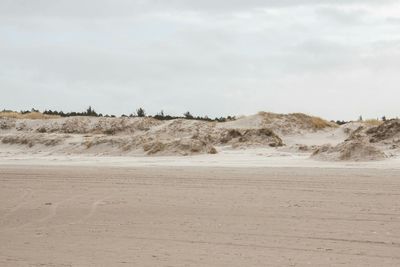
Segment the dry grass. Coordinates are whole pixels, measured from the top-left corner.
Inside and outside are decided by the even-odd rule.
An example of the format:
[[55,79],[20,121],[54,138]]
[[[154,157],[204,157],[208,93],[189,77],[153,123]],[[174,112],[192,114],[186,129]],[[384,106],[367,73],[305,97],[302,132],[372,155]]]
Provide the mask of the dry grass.
[[383,121],[382,121],[375,119],[367,119],[369,120],[365,120],[364,123],[370,126],[379,126],[383,124]]
[[330,122],[323,119],[319,117],[312,116],[302,113],[279,114],[267,112],[259,112],[258,114],[262,116],[263,116],[265,122],[267,123],[271,123],[277,120],[281,120],[285,122],[293,122],[301,124],[301,125],[310,127],[317,130],[323,129],[329,127],[337,127],[339,126],[335,123]]
[[14,135],[7,135],[9,136],[4,136],[0,138],[2,143],[4,144],[15,145],[25,145],[29,147],[30,148],[36,145],[55,146],[59,144],[63,141],[63,137],[51,137],[40,135],[20,135],[22,136]]
[[273,119],[281,118],[287,116],[286,114],[273,113],[271,112],[260,111],[256,114],[263,116]]
[[339,126],[335,123],[330,122],[318,117],[312,117],[311,120],[312,125],[317,129],[322,129],[328,127],[337,127]]
[[311,116],[307,115],[303,113],[293,113],[288,115],[299,119],[304,122],[309,122],[311,126],[315,129],[323,129],[329,127],[337,127],[339,126],[335,123],[330,122],[323,119],[319,117]]
[[24,119],[51,119],[58,118],[61,116],[55,115],[48,115],[38,112],[33,112],[24,114],[17,112],[7,112],[2,111],[4,112],[0,112],[0,118],[5,118]]

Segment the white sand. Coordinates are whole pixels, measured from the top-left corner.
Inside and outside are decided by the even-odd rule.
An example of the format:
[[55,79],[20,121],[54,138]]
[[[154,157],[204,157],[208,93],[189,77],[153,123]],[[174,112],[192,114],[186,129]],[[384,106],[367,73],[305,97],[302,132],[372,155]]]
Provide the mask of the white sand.
[[292,167],[339,168],[368,168],[391,169],[400,169],[400,157],[391,158],[383,161],[363,162],[337,162],[321,161],[310,159],[308,153],[281,152],[274,149],[246,149],[242,150],[225,150],[215,155],[175,156],[152,157],[144,156],[129,157],[123,156],[98,156],[76,155],[58,155],[24,154],[19,153],[14,154],[9,152],[4,153],[0,153],[0,165],[32,165],[51,166],[49,165],[82,166],[137,167],[166,166],[189,166],[220,167],[239,167],[243,168],[266,167]]

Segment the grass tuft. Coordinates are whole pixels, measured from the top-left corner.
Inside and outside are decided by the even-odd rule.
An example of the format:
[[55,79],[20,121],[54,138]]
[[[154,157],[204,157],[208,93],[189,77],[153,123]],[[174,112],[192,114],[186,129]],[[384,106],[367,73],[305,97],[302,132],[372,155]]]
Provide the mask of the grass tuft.
[[23,114],[18,112],[8,111],[1,111],[0,114],[0,118],[5,118],[24,119],[52,119],[61,117],[57,115],[50,115],[44,114],[40,112],[32,112]]

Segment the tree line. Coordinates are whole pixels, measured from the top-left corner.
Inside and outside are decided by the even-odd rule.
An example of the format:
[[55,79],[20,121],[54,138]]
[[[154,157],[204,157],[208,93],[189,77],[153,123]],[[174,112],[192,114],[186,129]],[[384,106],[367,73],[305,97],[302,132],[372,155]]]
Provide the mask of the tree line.
[[[194,116],[188,111],[183,114],[183,116],[175,116],[164,114],[164,110],[160,112],[155,115],[148,115],[144,109],[145,108],[138,108],[136,111],[128,115],[123,114],[119,117],[146,117],[153,118],[159,120],[187,119],[190,120],[211,121],[224,122],[234,120],[237,118],[234,116],[220,117],[210,118],[207,116]],[[54,110],[44,110],[42,113],[46,115],[53,115],[63,117],[85,116],[98,117],[118,117],[113,115],[99,113],[94,110],[90,105],[85,111],[81,112],[66,112]],[[41,112],[38,110],[33,108],[29,110],[20,111],[21,114],[25,114],[35,112]]]
[[[167,120],[182,119],[195,120],[206,121],[213,122],[211,121],[224,122],[229,121],[236,120],[235,116],[220,117],[210,118],[207,116],[194,116],[188,111],[183,114],[183,116],[175,116],[164,114],[164,111],[161,111],[155,115],[148,115],[143,108],[138,108],[136,111],[128,115],[123,114],[119,117],[146,117],[153,118],[159,120]],[[66,112],[54,110],[44,110],[42,114],[50,115],[54,115],[62,117],[87,116],[98,117],[112,117],[114,118],[118,116],[112,115],[99,113],[94,110],[90,105],[85,111],[81,112]],[[31,110],[21,110],[20,113],[24,114],[36,112],[41,112],[37,109],[32,108]],[[331,122],[341,125],[348,123],[352,121],[336,120],[332,120]],[[388,120],[386,116],[384,116],[379,120],[384,121]],[[361,115],[358,119],[358,121],[363,121],[363,117]],[[11,110],[7,110],[3,109],[3,112],[14,112]]]
[[[331,122],[335,123],[339,125],[343,125],[351,122],[352,121],[336,120],[337,121],[332,120]],[[376,121],[380,121],[384,122],[388,120],[389,120],[386,116],[382,116],[380,119],[378,118],[377,117]],[[364,121],[363,116],[361,115],[359,116],[357,121],[362,122]]]

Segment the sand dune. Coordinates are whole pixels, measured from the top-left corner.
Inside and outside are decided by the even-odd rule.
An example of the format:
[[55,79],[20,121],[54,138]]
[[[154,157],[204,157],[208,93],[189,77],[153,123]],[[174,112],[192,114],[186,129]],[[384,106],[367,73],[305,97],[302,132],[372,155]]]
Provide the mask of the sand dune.
[[102,118],[92,117],[44,118],[32,119],[13,117],[0,118],[0,144],[2,152],[17,153],[38,153],[50,155],[140,156],[148,155],[157,156],[188,155],[224,153],[224,151],[235,149],[268,148],[277,152],[296,153],[306,153],[315,160],[344,161],[357,161],[380,160],[392,157],[396,157],[400,154],[398,149],[400,128],[398,120],[388,121],[381,125],[372,125],[367,123],[357,122],[347,124],[340,127],[335,124],[319,118],[297,113],[293,114],[278,114],[261,112],[256,115],[241,117],[236,120],[222,123],[180,119],[162,121],[151,118]]
[[329,144],[315,150],[312,157],[327,160],[350,160],[354,161],[377,160],[382,160],[391,157],[397,157],[400,153],[400,120],[389,120],[377,126],[375,125],[361,124],[354,130],[349,130],[349,137],[339,144],[335,146]]

